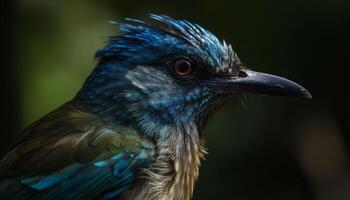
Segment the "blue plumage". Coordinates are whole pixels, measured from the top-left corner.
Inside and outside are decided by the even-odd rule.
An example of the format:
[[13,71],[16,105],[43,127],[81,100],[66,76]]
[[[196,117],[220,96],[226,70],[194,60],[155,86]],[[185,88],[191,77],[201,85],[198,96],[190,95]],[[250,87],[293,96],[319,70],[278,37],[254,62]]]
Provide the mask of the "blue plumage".
[[305,89],[295,83],[276,76],[251,71],[244,68],[236,54],[228,44],[219,41],[213,34],[196,24],[183,20],[176,20],[164,15],[150,15],[151,19],[161,25],[157,26],[133,19],[126,19],[126,23],[115,22],[125,34],[111,37],[107,45],[95,54],[99,62],[78,93],[73,99],[28,127],[0,161],[0,199],[67,199],[178,200],[189,200],[192,196],[195,181],[199,173],[200,160],[206,152],[202,144],[201,132],[208,118],[230,97],[245,93],[259,93],[280,95],[312,97]]

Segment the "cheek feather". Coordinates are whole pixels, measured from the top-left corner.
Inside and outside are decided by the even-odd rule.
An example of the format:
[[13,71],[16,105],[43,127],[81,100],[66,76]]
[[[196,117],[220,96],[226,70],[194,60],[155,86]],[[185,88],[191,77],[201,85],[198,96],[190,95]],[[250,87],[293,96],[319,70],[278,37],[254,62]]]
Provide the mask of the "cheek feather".
[[159,109],[163,109],[167,107],[175,107],[182,104],[184,93],[183,89],[174,82],[172,77],[157,69],[153,67],[149,66],[139,66],[134,69],[130,70],[125,76],[130,81],[132,85],[139,89],[139,92],[143,93],[146,98],[142,100],[147,103],[154,108]]
[[169,92],[175,89],[176,89],[175,84],[172,78],[161,71],[153,67],[149,66],[137,66],[137,67],[128,71],[125,76],[127,79],[131,81],[132,85],[133,85],[138,88],[146,94],[151,95],[160,91],[165,92]]
[[209,88],[199,85],[187,86],[179,85],[172,76],[163,71],[151,66],[138,66],[126,72],[125,76],[133,87],[130,87],[130,91],[126,91],[124,95],[128,100],[134,102],[131,107],[129,107],[131,113],[141,121],[148,130],[157,125],[151,122],[153,121],[161,121],[174,122],[177,124],[183,124],[190,120],[199,121],[204,117],[201,115],[206,115],[207,111],[211,104],[210,101],[212,94]]

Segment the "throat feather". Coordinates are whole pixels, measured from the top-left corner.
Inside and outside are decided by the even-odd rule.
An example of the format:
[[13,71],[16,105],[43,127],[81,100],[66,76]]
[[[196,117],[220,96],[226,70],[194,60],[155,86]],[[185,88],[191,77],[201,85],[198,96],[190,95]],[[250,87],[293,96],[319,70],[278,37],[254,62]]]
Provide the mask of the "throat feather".
[[148,191],[145,191],[144,197],[149,197],[145,199],[177,200],[190,200],[192,196],[195,182],[199,174],[200,161],[206,153],[205,149],[202,144],[202,140],[195,126],[187,126],[187,128],[176,128],[173,133],[168,135],[170,137],[157,141],[158,155],[153,165],[145,171],[148,176]]

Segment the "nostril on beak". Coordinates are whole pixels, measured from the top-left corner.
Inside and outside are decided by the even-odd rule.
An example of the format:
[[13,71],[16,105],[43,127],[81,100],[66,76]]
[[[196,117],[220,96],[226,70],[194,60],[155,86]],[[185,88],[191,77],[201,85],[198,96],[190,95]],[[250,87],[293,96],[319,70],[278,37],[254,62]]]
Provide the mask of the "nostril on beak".
[[239,77],[243,78],[248,76],[247,73],[241,70],[238,72],[238,77]]

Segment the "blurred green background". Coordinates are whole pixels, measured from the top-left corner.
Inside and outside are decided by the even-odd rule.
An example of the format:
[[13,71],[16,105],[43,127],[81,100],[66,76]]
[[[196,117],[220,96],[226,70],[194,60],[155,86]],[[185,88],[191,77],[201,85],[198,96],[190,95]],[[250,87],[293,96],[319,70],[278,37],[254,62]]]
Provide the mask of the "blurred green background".
[[5,148],[24,127],[73,97],[97,62],[93,57],[96,50],[103,46],[107,36],[119,34],[117,27],[108,23],[109,20],[120,20],[125,17],[145,19],[148,13],[166,14],[176,18],[183,18],[200,24],[232,44],[243,62],[255,70],[268,72],[287,77],[302,84],[314,95],[312,100],[250,95],[242,98],[241,102],[231,102],[215,115],[206,128],[204,134],[210,154],[203,163],[199,180],[195,190],[194,199],[234,199],[247,200],[254,199],[283,200],[306,199],[333,200],[350,199],[350,174],[349,161],[350,139],[349,126],[350,122],[348,69],[350,65],[350,1],[344,0],[242,0],[162,1],[76,0],[72,1],[56,0],[17,0],[2,2],[3,14],[2,48],[4,48],[1,71],[2,111],[2,124],[1,147]]

